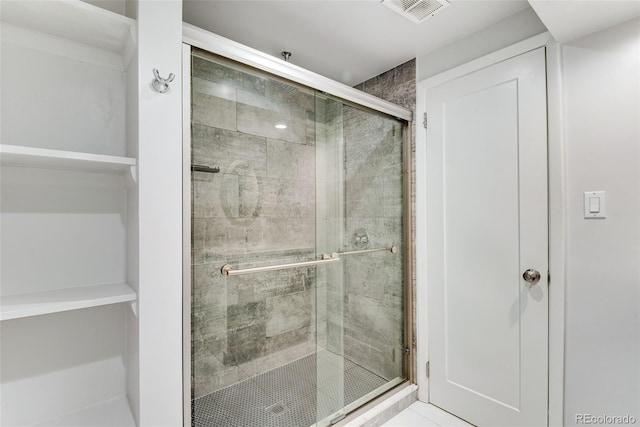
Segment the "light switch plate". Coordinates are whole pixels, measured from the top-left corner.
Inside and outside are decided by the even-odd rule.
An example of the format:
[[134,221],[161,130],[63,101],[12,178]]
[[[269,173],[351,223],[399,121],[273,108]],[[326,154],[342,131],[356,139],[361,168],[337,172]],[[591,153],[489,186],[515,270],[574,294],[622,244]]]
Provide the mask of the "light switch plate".
[[605,191],[591,191],[589,192],[584,192],[584,218],[589,219],[606,218],[606,210]]

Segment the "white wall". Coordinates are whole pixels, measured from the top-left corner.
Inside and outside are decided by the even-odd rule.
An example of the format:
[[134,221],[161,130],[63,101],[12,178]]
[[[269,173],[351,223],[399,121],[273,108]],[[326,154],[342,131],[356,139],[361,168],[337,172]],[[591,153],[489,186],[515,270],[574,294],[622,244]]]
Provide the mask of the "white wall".
[[[3,143],[7,144],[121,156],[125,154],[125,114],[125,73],[106,67],[98,67],[84,59],[91,57],[98,61],[109,56],[103,51],[67,41],[56,39],[58,48],[64,53],[66,49],[77,51],[77,57],[69,58],[57,53],[43,52],[46,48],[39,49],[38,43],[49,43],[44,46],[52,46],[51,39],[27,30],[19,30],[9,27],[13,32],[3,29],[2,58],[2,100],[1,135]],[[55,111],[52,115],[52,105]]]
[[[636,19],[561,46],[563,66],[563,113],[564,159],[549,159],[553,164],[564,160],[566,177],[565,190],[567,249],[566,264],[564,420],[566,425],[575,425],[575,413],[619,415],[631,414],[640,419],[640,21]],[[529,12],[525,11],[441,49],[418,58],[418,81],[524,39],[524,35],[540,29]],[[590,190],[607,190],[608,218],[604,220],[583,220],[582,192]],[[514,26],[520,19],[523,27]]]
[[[127,382],[126,387],[129,404],[137,424],[140,425],[139,339],[139,318],[132,310],[128,310],[126,323],[127,333],[127,355],[126,360],[127,374],[126,378]],[[139,290],[139,214],[139,193],[137,184],[127,187],[127,216],[128,220],[127,241],[126,281],[138,294]],[[127,156],[139,159],[138,140],[139,131],[138,124],[138,58],[136,45],[136,50],[130,62],[126,79],[126,120]],[[137,16],[138,2],[128,1],[127,4],[133,16]]]
[[[567,171],[567,262],[565,388],[565,425],[574,425],[576,413],[620,415],[631,414],[640,420],[640,102],[640,20],[636,19],[574,41],[563,46],[564,77],[565,154]],[[583,220],[582,192],[591,190],[605,190],[607,194],[607,218],[603,220]]]
[[126,5],[125,7],[126,0],[83,0],[83,1],[116,13],[123,15],[125,15],[125,11]]
[[434,51],[418,57],[417,62],[417,81],[420,81],[508,46],[546,31],[545,27],[536,14],[530,7],[492,25]]
[[[183,395],[182,374],[182,95],[181,91],[182,47],[182,2],[178,0],[140,0],[137,4],[138,38],[138,125],[139,265],[138,302],[139,312],[139,425],[143,427],[182,426]],[[174,72],[175,79],[168,94],[158,94],[150,88],[154,67],[165,77]]]
[[124,303],[4,321],[0,325],[0,345],[2,349],[2,357],[0,365],[2,388],[0,426],[26,426],[124,395],[125,386],[125,367],[124,312],[129,309]]

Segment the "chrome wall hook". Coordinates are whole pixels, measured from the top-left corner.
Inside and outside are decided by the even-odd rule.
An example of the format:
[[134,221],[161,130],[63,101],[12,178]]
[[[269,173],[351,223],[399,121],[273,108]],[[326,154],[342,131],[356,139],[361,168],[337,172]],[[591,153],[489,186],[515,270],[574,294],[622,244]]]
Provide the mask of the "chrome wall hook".
[[169,83],[173,81],[176,76],[172,73],[169,74],[168,78],[164,78],[160,77],[158,69],[153,69],[153,73],[155,77],[153,81],[151,86],[156,92],[164,94],[168,92],[170,88]]

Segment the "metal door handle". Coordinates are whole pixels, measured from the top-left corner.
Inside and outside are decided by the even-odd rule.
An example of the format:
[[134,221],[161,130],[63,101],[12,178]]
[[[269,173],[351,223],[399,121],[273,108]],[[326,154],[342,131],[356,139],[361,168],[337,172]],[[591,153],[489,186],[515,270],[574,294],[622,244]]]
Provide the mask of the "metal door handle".
[[533,283],[537,283],[540,279],[541,278],[540,274],[537,270],[533,269],[527,269],[523,274],[523,278],[526,282]]

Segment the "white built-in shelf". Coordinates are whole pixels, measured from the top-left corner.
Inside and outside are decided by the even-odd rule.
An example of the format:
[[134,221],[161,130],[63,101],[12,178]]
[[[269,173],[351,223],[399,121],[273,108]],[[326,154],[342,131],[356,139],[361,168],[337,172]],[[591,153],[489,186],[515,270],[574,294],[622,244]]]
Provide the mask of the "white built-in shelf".
[[0,297],[0,320],[8,320],[54,313],[118,303],[135,301],[137,297],[136,293],[127,283],[112,283],[38,292]]
[[35,31],[123,55],[128,48],[127,44],[133,40],[134,34],[132,30],[136,24],[135,20],[84,2],[79,0],[50,0],[42,1],[2,0],[0,14],[2,22],[21,28]]
[[32,427],[135,427],[136,424],[126,398],[124,396],[96,405],[41,423],[36,424]]
[[36,167],[58,169],[63,169],[117,173],[126,173],[131,167],[136,165],[136,159],[134,158],[76,152],[46,149],[9,145],[0,145],[0,163],[3,165]]

